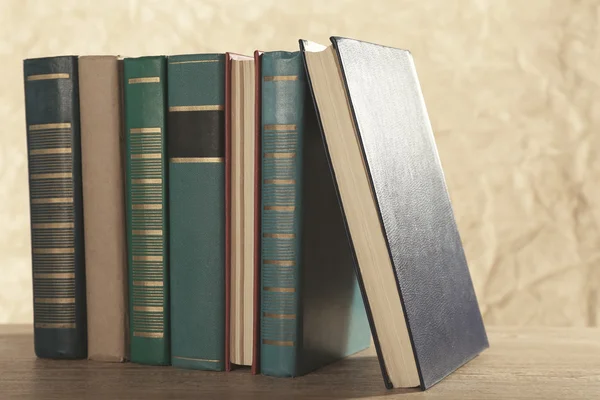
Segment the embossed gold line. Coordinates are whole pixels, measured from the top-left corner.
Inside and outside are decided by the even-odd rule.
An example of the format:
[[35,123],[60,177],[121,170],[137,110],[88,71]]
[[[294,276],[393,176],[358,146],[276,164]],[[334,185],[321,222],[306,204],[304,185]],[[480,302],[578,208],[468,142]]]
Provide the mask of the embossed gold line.
[[74,228],[74,223],[35,223],[31,225],[33,229],[61,229]]
[[295,210],[295,206],[264,206],[264,210],[279,211],[293,211]]
[[293,131],[297,129],[297,125],[293,124],[266,124],[268,125],[264,125],[264,130],[284,131]]
[[224,162],[224,158],[222,157],[173,157],[168,160],[173,163],[219,163]]
[[173,356],[173,358],[184,360],[195,361],[205,362],[209,362],[216,363],[221,362],[220,360],[216,360],[199,358],[193,358],[187,357]]
[[31,203],[34,204],[46,204],[67,203],[73,203],[73,198],[71,197],[66,197],[62,198],[43,198],[31,199]]
[[296,289],[294,288],[282,287],[263,287],[263,290],[269,292],[289,293],[295,293],[296,291]]
[[132,179],[131,183],[134,184],[162,184],[162,182],[163,182],[161,178],[143,178],[139,179]]
[[163,312],[164,308],[161,306],[162,307],[154,306],[135,306],[133,307],[134,311],[149,312]]
[[296,237],[295,234],[291,234],[271,233],[265,233],[264,232],[263,237],[268,238],[288,239],[292,239]]
[[197,105],[193,106],[173,106],[168,109],[171,112],[180,112],[201,111],[219,111],[224,110],[224,106],[222,105]]
[[33,254],[74,254],[74,248],[70,247],[72,248],[34,248],[33,250]]
[[163,332],[136,332],[134,331],[133,335],[134,337],[153,338],[163,338],[164,334]]
[[70,129],[71,127],[71,123],[50,123],[46,124],[39,124],[29,125],[29,130],[32,131],[36,131],[52,129]]
[[135,256],[134,254],[133,259],[133,261],[156,261],[161,262],[163,261],[163,257],[161,256]]
[[293,261],[272,260],[271,260],[264,260],[263,263],[266,264],[270,265],[287,266],[295,266],[295,262]]
[[160,81],[160,77],[141,77],[139,78],[132,78],[128,79],[128,83],[130,84],[149,83],[159,83]]
[[264,153],[264,158],[270,158],[283,159],[294,158],[296,157],[296,153],[294,152],[289,152],[287,153]]
[[161,230],[132,230],[132,234],[135,235],[140,235],[157,236],[161,236],[163,235],[163,231]]
[[192,60],[188,61],[184,61],[174,62],[170,62],[169,65],[187,64],[196,63],[209,63],[218,62],[221,60]]
[[34,273],[34,279],[74,279],[76,274],[72,273]]
[[30,150],[30,155],[40,155],[61,154],[70,154],[72,153],[72,149],[67,147],[68,148],[56,148],[38,149]]
[[298,76],[296,75],[283,75],[279,76],[266,76],[264,77],[264,81],[294,81],[298,80]]
[[76,324],[74,323],[35,323],[35,328],[46,329],[72,329],[76,328]]
[[280,319],[296,319],[296,315],[294,314],[281,314],[267,313],[263,313],[263,317],[267,318]]
[[143,154],[132,154],[131,157],[133,159],[158,159],[162,158],[162,153],[145,153]]
[[71,76],[67,73],[53,73],[51,74],[43,74],[31,75],[27,77],[27,81],[33,81],[48,80],[63,79],[67,79]]
[[72,173],[45,173],[43,174],[33,174],[31,175],[31,179],[37,180],[38,179],[55,179],[72,178]]
[[159,127],[151,127],[149,128],[132,128],[130,129],[130,133],[134,134],[155,133],[161,133],[161,128]]
[[294,342],[292,341],[277,341],[273,340],[263,339],[262,342],[264,344],[278,346],[294,346]]
[[295,184],[297,180],[293,179],[265,179],[264,182],[264,184],[274,184],[278,185],[291,184]]
[[133,286],[153,287],[163,287],[163,282],[161,281],[133,281]]
[[71,298],[35,298],[34,302],[36,303],[45,304],[74,304],[75,302],[75,298],[73,297]]

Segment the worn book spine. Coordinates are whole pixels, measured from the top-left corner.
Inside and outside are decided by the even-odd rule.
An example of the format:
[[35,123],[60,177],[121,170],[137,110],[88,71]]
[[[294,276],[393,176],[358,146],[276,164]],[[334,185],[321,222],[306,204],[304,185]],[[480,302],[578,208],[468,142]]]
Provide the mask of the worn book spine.
[[78,79],[77,57],[66,56],[24,60],[24,73],[30,200],[34,312],[34,343],[36,356],[46,358],[85,358],[87,354],[86,306],[82,198]]
[[169,188],[170,216],[171,286],[172,364],[177,367],[195,369],[222,371],[226,368],[225,349],[226,336],[225,327],[225,121],[224,115],[225,95],[225,54],[169,56],[169,103],[168,122]]
[[298,372],[298,348],[301,341],[300,289],[301,253],[301,206],[303,109],[305,102],[305,81],[302,60],[299,52],[265,52],[262,57],[262,199],[261,320],[261,355],[260,366],[262,374],[277,376],[296,376]]
[[167,73],[166,58],[162,56],[153,57],[129,58],[124,59],[124,85],[126,152],[126,205],[129,273],[130,348],[131,361],[144,364],[170,365],[168,250],[168,220],[167,197],[166,131]]
[[79,58],[79,79],[84,223],[87,302],[88,358],[96,361],[123,362],[128,358],[127,250],[125,228],[124,170],[123,166],[122,101],[122,80],[120,74],[120,60],[114,56],[85,56]]

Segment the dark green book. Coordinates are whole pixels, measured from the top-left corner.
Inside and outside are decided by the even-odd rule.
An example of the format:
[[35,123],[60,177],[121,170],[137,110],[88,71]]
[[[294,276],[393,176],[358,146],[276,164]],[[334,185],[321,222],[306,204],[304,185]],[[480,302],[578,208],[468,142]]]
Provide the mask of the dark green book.
[[172,353],[172,366],[185,368],[222,371],[225,367],[225,186],[224,77],[225,73],[224,54],[204,54],[175,56],[169,57],[168,74],[169,83],[168,98],[169,106],[168,119],[169,191],[170,213],[170,250]]
[[45,58],[24,60],[24,74],[30,201],[34,312],[34,343],[36,356],[46,358],[87,358],[86,304],[83,227],[80,135],[77,56]]
[[167,69],[165,57],[125,58],[124,64],[125,125],[126,133],[126,199],[130,305],[131,361],[144,364],[161,365],[170,365],[168,253],[168,212],[166,198],[166,131]]
[[306,81],[302,58],[299,52],[267,52],[262,55],[262,118],[262,191],[261,318],[260,368],[262,374],[276,376],[299,376],[370,346],[370,333],[363,303],[353,267],[353,254],[347,237],[343,218]]

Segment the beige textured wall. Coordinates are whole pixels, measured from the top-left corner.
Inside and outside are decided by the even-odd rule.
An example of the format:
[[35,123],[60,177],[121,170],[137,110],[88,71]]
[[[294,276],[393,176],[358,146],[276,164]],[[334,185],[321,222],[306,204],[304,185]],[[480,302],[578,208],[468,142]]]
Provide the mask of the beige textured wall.
[[96,0],[46,1],[0,0],[0,255],[0,322],[28,322],[32,319],[28,217],[28,199],[21,59],[29,57],[63,54],[116,53],[130,55],[236,51],[250,54],[254,50],[296,49],[298,37],[326,43],[329,35],[335,34],[411,49],[415,58],[471,270],[487,324],[546,325],[597,325],[600,314],[600,91],[600,3],[596,0],[436,0],[340,0],[194,0],[184,1]]

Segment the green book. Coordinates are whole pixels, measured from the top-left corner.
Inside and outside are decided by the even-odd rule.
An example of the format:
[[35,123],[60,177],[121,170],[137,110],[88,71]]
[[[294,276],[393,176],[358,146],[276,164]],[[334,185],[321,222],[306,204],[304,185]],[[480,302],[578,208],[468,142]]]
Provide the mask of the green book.
[[168,212],[166,198],[166,148],[165,144],[166,128],[165,124],[167,75],[166,57],[157,57],[125,58],[124,64],[125,125],[126,133],[126,198],[129,280],[129,294],[131,345],[131,362],[155,365],[170,365],[168,254]]
[[353,254],[346,233],[344,220],[337,196],[307,83],[301,54],[297,52],[267,52],[262,55],[261,132],[262,137],[261,272],[261,331],[260,368],[262,374],[283,377],[299,376],[370,346],[370,333],[365,311],[353,265]]
[[169,129],[168,140],[169,170],[171,315],[171,327],[172,365],[183,368],[222,371],[225,367],[225,172],[224,92],[225,60],[224,54],[205,54],[175,56],[169,57],[168,120]]

